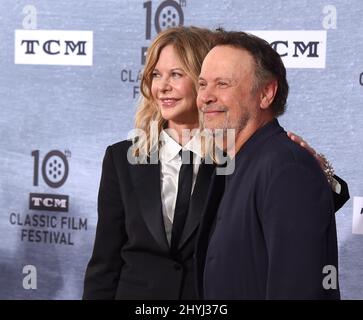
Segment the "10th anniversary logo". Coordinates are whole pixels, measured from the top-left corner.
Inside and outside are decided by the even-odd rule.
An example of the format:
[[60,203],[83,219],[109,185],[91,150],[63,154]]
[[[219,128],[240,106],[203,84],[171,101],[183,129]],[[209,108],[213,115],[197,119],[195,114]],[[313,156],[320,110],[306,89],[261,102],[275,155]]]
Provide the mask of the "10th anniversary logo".
[[[20,227],[20,238],[22,242],[28,242],[54,244],[74,245],[73,235],[75,231],[87,230],[87,218],[69,216],[70,206],[70,196],[49,191],[45,193],[35,192],[29,192],[29,212],[22,214],[18,212],[11,212],[9,216],[9,221],[11,225]],[[45,184],[45,190],[53,190],[58,189],[66,183],[69,172],[69,164],[68,159],[72,156],[70,151],[61,152],[60,150],[52,150],[47,153],[41,161],[40,150],[34,150],[30,153],[33,158],[33,188],[39,188],[41,179]]]

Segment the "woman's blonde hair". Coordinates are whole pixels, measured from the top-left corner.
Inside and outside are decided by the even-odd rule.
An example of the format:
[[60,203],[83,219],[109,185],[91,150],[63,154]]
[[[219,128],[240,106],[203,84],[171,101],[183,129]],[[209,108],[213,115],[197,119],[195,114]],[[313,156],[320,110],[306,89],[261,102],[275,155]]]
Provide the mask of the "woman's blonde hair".
[[188,27],[177,27],[168,29],[162,32],[156,37],[147,51],[146,61],[141,81],[140,88],[142,95],[137,110],[135,118],[135,128],[141,130],[146,133],[137,137],[137,148],[135,150],[135,156],[148,156],[153,149],[157,146],[158,141],[151,141],[150,127],[151,121],[156,121],[159,134],[163,128],[165,128],[166,122],[163,118],[157,105],[151,94],[151,89],[154,69],[158,61],[162,49],[168,45],[172,45],[180,59],[183,68],[186,73],[194,82],[196,87],[203,60],[213,45],[213,32],[207,29],[192,26]]

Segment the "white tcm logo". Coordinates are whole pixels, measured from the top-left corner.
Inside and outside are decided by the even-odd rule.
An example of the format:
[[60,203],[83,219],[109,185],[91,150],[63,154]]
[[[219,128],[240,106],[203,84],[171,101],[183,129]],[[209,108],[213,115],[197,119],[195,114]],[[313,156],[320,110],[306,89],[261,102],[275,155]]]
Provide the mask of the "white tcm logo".
[[303,30],[297,31],[249,31],[249,33],[253,34],[267,41],[271,45],[274,50],[278,52],[286,68],[325,68],[326,60],[326,56],[327,34],[326,30],[307,31]]
[[352,232],[354,234],[362,234],[363,236],[363,197],[354,197],[353,202],[353,216],[352,223],[353,221]]
[[68,65],[91,66],[93,62],[93,31],[76,31],[54,30],[15,30],[15,64],[58,65]]

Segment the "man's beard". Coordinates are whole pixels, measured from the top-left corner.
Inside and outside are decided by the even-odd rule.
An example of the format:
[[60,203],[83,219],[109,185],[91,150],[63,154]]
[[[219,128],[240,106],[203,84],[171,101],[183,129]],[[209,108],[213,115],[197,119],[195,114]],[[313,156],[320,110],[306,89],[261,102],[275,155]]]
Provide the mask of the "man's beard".
[[236,135],[245,128],[252,117],[251,113],[247,111],[243,113],[241,119],[230,119],[230,114],[228,108],[224,106],[221,106],[217,108],[213,107],[214,110],[223,111],[223,120],[217,123],[217,128],[215,125],[211,128],[206,126],[205,111],[209,109],[206,107],[202,107],[200,111],[200,128],[203,130],[209,131],[213,136],[222,134],[225,135],[228,129],[235,130]]
[[[229,109],[224,106],[217,106],[219,107],[214,106],[210,107],[203,106],[199,112],[200,126],[202,130],[210,131],[212,134],[226,130],[228,127],[228,118],[229,118],[228,114],[228,110]],[[213,126],[212,128],[206,126],[206,123],[205,116],[208,109],[210,110],[212,109],[219,112],[224,115],[223,120],[221,123],[217,123],[217,127]]]

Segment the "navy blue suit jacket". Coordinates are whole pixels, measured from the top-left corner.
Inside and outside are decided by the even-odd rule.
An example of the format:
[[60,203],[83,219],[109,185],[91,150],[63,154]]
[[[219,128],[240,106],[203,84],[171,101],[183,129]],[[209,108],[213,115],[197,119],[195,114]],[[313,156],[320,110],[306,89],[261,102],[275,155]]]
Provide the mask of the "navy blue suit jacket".
[[[334,282],[334,275],[331,268],[327,273],[323,273],[324,267],[332,265],[338,271],[337,241],[333,199],[331,189],[317,161],[305,150],[289,139],[283,129],[275,119],[257,131],[240,150],[235,157],[236,165],[234,173],[229,176],[214,176],[212,185],[199,231],[196,255],[198,290],[201,297],[205,299],[340,299],[338,281]],[[331,286],[337,285],[337,289],[327,289],[323,287],[324,276]]]

